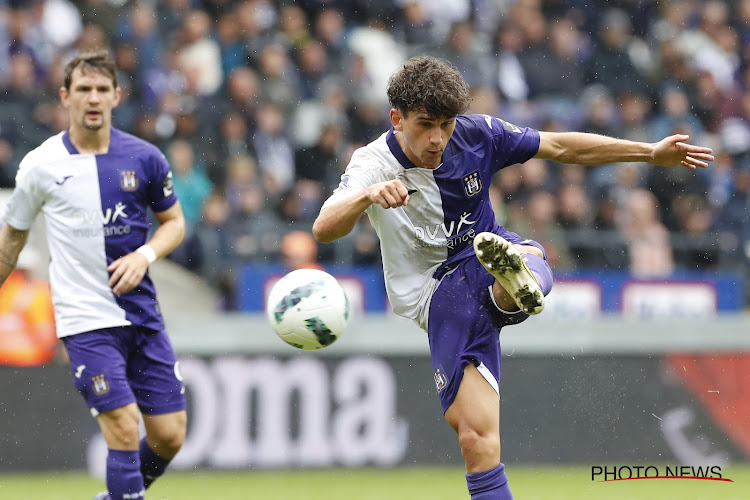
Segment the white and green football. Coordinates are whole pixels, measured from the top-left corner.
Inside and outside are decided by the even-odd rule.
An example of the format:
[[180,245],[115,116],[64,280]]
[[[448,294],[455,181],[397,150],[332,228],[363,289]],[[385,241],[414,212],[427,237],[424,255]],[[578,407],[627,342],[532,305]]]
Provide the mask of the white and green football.
[[323,271],[315,269],[299,269],[286,274],[272,288],[268,296],[266,307],[267,317],[272,327],[279,337],[291,346],[305,350],[315,350],[329,346],[339,338],[347,326],[349,314],[349,303],[344,289],[334,277]]

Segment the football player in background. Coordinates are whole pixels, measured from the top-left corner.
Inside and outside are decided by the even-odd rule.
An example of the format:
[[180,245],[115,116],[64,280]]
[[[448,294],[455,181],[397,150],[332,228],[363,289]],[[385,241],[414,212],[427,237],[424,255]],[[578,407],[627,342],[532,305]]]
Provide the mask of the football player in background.
[[363,213],[367,213],[380,238],[385,281],[393,311],[416,322],[428,335],[435,381],[445,418],[456,432],[465,463],[468,489],[473,500],[509,500],[512,496],[501,458],[499,389],[501,362],[498,332],[505,326],[518,323],[541,311],[554,279],[542,245],[505,229],[497,223],[487,190],[494,175],[499,169],[534,158],[586,165],[639,161],[661,166],[705,167],[713,158],[710,149],[687,144],[688,136],[673,135],[651,145],[578,132],[552,133],[522,128],[488,115],[464,115],[470,104],[469,88],[462,75],[444,60],[422,56],[408,60],[390,79],[387,90],[390,103],[391,130],[354,153],[339,186],[324,204],[312,230],[318,242],[330,242],[349,234]]
[[[161,475],[184,441],[186,430],[186,403],[176,355],[168,338],[148,269],[150,264],[174,250],[184,238],[185,224],[181,207],[173,191],[170,168],[163,154],[153,145],[112,127],[112,112],[120,98],[115,65],[106,52],[81,53],[66,66],[64,84],[59,93],[63,106],[69,111],[69,128],[45,141],[22,159],[16,178],[16,186],[7,205],[0,234],[0,285],[11,274],[35,217],[41,211],[45,219],[50,253],[50,283],[53,295],[57,335],[62,339],[70,360],[73,381],[98,422],[108,446],[106,477],[108,492],[98,494],[95,498],[117,500],[143,498],[149,485]],[[147,211],[150,207],[159,225],[148,242],[149,223]],[[139,422],[142,414],[147,436],[139,441]]]

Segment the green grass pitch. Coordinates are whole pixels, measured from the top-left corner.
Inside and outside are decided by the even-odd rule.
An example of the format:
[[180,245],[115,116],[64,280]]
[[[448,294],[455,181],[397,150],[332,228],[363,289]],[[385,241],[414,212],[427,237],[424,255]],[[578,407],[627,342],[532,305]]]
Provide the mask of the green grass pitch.
[[[454,467],[404,467],[393,469],[339,469],[284,471],[235,471],[217,472],[201,470],[193,472],[171,471],[148,491],[147,500],[256,500],[469,500],[462,469]],[[733,483],[700,480],[666,479],[608,482],[591,482],[590,466],[539,466],[510,464],[507,468],[515,500],[599,500],[639,500],[677,498],[684,500],[747,500],[750,496],[750,465],[732,466],[722,469],[723,476],[732,479]],[[36,473],[32,474],[0,474],[0,500],[88,500],[104,488],[103,483],[82,473]]]

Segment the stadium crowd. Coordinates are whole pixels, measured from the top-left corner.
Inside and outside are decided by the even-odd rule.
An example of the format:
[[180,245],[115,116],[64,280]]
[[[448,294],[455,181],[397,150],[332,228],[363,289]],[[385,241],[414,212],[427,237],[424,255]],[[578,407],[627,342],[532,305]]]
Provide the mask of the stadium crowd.
[[[674,133],[689,133],[691,142],[714,148],[717,158],[709,169],[694,172],[683,168],[657,169],[644,164],[616,164],[597,167],[565,166],[535,159],[499,172],[490,188],[500,223],[545,245],[554,269],[596,268],[627,269],[640,277],[664,277],[677,270],[729,270],[749,273],[750,257],[750,0],[380,0],[139,0],[0,0],[0,131],[0,187],[12,187],[18,162],[32,146],[66,126],[67,115],[57,100],[63,66],[76,50],[108,47],[116,58],[123,98],[114,115],[115,126],[158,144],[169,158],[188,225],[188,238],[171,258],[229,291],[238,266],[284,262],[280,242],[287,233],[308,233],[323,201],[335,188],[353,150],[389,129],[385,81],[406,57],[424,53],[447,58],[463,73],[473,91],[472,113],[487,113],[517,124],[547,130],[578,130],[649,142]],[[380,263],[377,238],[365,217],[351,235],[336,243],[317,247],[319,264],[369,265]]]

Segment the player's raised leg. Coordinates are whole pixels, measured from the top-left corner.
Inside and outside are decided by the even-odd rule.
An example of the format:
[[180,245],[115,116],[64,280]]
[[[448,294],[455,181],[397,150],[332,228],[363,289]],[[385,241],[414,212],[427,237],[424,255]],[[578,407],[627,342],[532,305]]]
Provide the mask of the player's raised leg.
[[474,365],[470,364],[465,368],[463,377],[454,401],[445,413],[446,418],[457,433],[461,450],[467,469],[466,477],[468,489],[472,500],[512,500],[512,495],[501,459],[499,424],[500,414],[498,394]]
[[[551,272],[544,259],[532,254],[521,254],[515,246],[500,236],[490,232],[484,232],[477,235],[474,240],[475,255],[482,264],[495,278],[497,282],[506,292],[519,309],[525,313],[532,315],[540,313],[544,307],[545,301],[544,297],[551,287]],[[503,301],[499,299],[498,304],[504,310]]]

